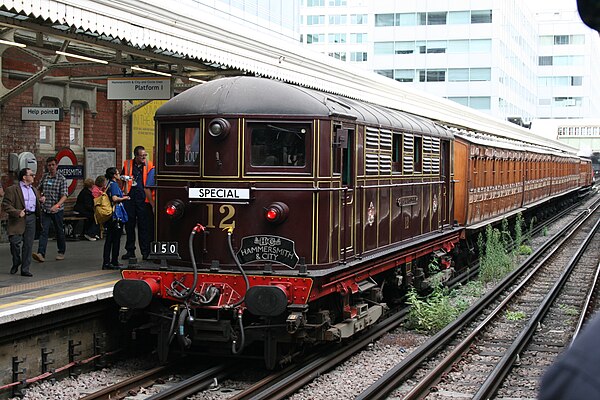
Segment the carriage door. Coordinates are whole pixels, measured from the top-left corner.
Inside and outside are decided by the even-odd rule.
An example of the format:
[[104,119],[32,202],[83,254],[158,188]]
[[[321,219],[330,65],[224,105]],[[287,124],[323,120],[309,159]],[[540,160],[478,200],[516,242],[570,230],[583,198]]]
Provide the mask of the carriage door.
[[340,193],[340,202],[341,206],[340,221],[340,259],[345,260],[354,255],[354,227],[353,223],[354,219],[355,180],[353,160],[354,160],[354,127],[335,124],[335,146],[334,150],[335,158],[334,171],[341,174],[342,191]]
[[439,225],[442,226],[447,225],[452,223],[450,217],[452,214],[452,205],[449,200],[453,198],[452,194],[453,186],[451,183],[451,177],[452,173],[451,168],[451,161],[450,142],[447,140],[441,140],[441,144],[440,165],[441,169],[440,173],[442,182],[440,197],[440,204]]

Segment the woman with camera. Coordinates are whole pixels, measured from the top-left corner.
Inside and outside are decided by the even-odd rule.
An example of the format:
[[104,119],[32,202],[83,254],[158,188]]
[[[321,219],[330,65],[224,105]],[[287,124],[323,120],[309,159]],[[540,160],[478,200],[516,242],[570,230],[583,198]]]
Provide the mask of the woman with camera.
[[[119,264],[118,260],[120,247],[120,242],[122,231],[121,222],[113,218],[106,223],[106,239],[104,245],[102,269],[121,269],[123,266]],[[119,171],[115,167],[111,167],[106,170],[105,176],[108,181],[107,193],[114,206],[122,202],[130,199],[129,196],[124,196],[118,182],[120,177]]]

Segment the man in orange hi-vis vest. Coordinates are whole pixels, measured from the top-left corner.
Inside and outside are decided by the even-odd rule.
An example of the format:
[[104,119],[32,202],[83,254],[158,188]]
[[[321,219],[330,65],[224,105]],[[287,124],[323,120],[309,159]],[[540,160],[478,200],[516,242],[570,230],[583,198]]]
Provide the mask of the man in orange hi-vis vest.
[[147,195],[148,191],[145,189],[148,173],[153,167],[152,161],[146,161],[147,155],[144,146],[136,146],[134,150],[134,159],[125,160],[121,177],[124,182],[123,186],[123,190],[125,194],[130,196],[130,201],[125,202],[125,207],[128,214],[128,221],[125,226],[127,238],[125,246],[126,252],[122,257],[122,259],[136,258],[135,233],[137,225],[139,247],[142,254],[142,259],[146,260],[150,252],[150,245],[151,235],[149,231],[149,224],[150,214],[148,205],[151,204],[153,199]]

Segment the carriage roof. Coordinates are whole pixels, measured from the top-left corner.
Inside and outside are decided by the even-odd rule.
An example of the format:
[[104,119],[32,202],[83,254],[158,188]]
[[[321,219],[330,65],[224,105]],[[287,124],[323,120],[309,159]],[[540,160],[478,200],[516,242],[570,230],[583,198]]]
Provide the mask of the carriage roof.
[[263,78],[240,76],[214,80],[187,90],[173,98],[157,110],[155,118],[187,117],[207,115],[216,116],[280,116],[322,118],[338,117],[342,119],[352,120],[369,125],[405,132],[424,133],[439,136],[451,137],[453,135],[441,126],[425,118],[401,111],[340,96]]

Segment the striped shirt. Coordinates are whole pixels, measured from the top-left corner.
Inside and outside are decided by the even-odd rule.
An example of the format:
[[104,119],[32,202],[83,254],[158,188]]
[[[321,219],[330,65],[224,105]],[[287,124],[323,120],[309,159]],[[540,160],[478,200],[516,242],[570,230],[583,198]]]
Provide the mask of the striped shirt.
[[24,199],[25,205],[25,210],[28,212],[35,212],[36,208],[36,196],[34,191],[31,185],[27,185],[23,182],[21,180],[20,184],[20,187],[22,191]]
[[[45,197],[45,201],[42,206],[44,212],[50,212],[51,208],[60,200],[62,196],[68,196],[68,188],[67,181],[63,174],[57,172],[55,176],[51,177],[48,173],[44,173],[38,189]],[[64,210],[64,205],[60,205],[60,210]]]

